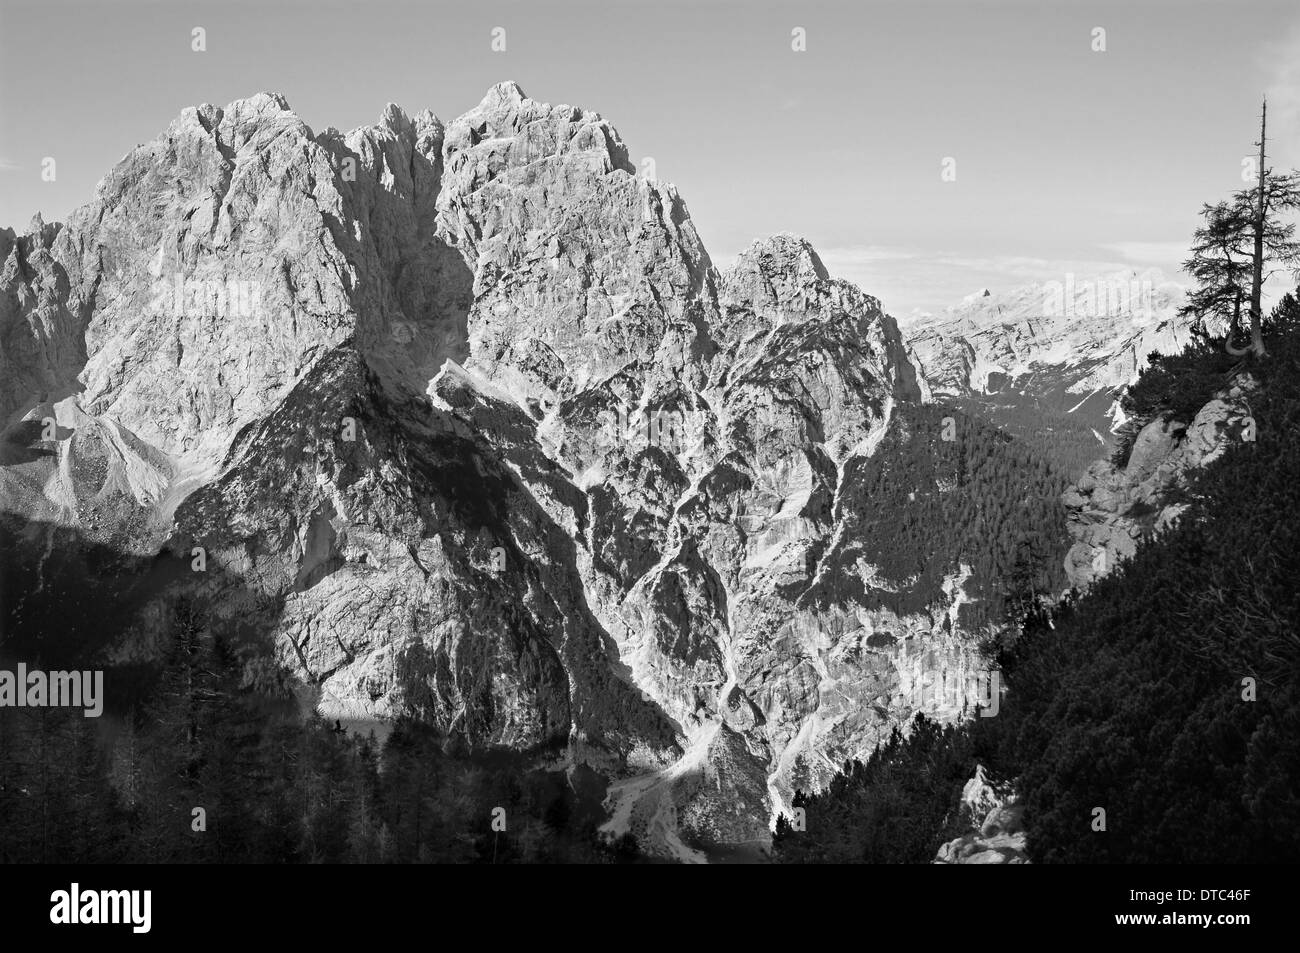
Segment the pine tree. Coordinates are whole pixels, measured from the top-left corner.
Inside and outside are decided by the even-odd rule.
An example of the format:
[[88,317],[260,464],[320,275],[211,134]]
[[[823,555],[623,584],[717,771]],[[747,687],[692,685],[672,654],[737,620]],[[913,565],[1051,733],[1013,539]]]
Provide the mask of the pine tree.
[[1193,318],[1193,334],[1200,339],[1208,338],[1207,319],[1217,318],[1227,326],[1230,340],[1239,329],[1242,304],[1248,293],[1247,285],[1250,268],[1250,256],[1241,246],[1243,237],[1250,227],[1251,217],[1248,209],[1240,204],[1225,201],[1213,205],[1207,204],[1202,208],[1203,225],[1195,231],[1191,248],[1192,254],[1182,267],[1196,280],[1196,286],[1188,295],[1178,315]]
[[1300,176],[1296,172],[1276,173],[1266,165],[1267,101],[1262,104],[1255,187],[1234,194],[1228,210],[1218,223],[1225,233],[1219,239],[1240,249],[1247,248],[1250,268],[1249,304],[1250,343],[1242,347],[1236,346],[1230,333],[1225,339],[1224,350],[1235,356],[1251,354],[1258,359],[1267,356],[1263,336],[1262,289],[1268,274],[1268,263],[1272,262],[1300,277],[1300,244],[1293,240],[1295,223],[1282,223],[1280,215],[1300,209]]

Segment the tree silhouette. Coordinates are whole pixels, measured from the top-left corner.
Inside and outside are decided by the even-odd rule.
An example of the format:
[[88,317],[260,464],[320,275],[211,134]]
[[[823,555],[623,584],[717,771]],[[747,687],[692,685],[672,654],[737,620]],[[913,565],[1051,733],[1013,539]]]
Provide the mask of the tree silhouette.
[[[1280,214],[1300,208],[1300,179],[1295,172],[1276,174],[1266,166],[1266,128],[1267,100],[1262,103],[1257,176],[1255,188],[1236,193],[1232,202],[1240,209],[1249,206],[1251,213],[1248,234],[1251,246],[1250,320],[1250,344],[1242,348],[1236,347],[1230,334],[1225,341],[1225,350],[1237,357],[1249,353],[1259,358],[1266,356],[1262,327],[1262,287],[1265,280],[1266,262],[1275,261],[1300,276],[1300,245],[1293,240],[1294,223],[1283,224],[1278,218]],[[1242,218],[1238,212],[1234,220]]]
[[1243,237],[1249,229],[1251,221],[1249,210],[1238,203],[1223,201],[1216,204],[1205,204],[1202,209],[1204,224],[1194,232],[1190,258],[1182,266],[1196,281],[1198,286],[1189,293],[1178,315],[1193,318],[1193,334],[1200,339],[1208,338],[1207,319],[1220,318],[1227,326],[1230,340],[1239,328],[1242,303],[1247,293],[1246,284],[1250,266],[1249,256],[1241,247]]

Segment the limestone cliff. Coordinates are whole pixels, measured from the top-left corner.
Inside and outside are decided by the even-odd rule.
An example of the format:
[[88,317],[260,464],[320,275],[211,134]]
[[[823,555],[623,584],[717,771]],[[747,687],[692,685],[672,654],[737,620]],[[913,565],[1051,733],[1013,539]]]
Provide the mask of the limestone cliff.
[[1117,390],[1133,382],[1151,352],[1176,353],[1191,340],[1184,323],[1176,318],[1183,299],[1183,287],[1166,279],[1158,270],[1123,272],[1022,287],[995,294],[985,290],[938,315],[928,315],[907,326],[907,341],[917,366],[934,396],[984,395],[1013,390],[1028,391],[1065,409],[1097,397],[1101,409],[1108,409]]
[[1176,520],[1186,507],[1176,497],[1186,485],[1187,472],[1205,466],[1222,455],[1234,441],[1254,440],[1254,424],[1248,400],[1257,383],[1247,374],[1227,386],[1197,412],[1191,421],[1179,421],[1166,414],[1149,421],[1138,433],[1125,466],[1118,466],[1110,460],[1097,461],[1061,498],[1069,513],[1067,527],[1073,542],[1066,559],[1066,571],[1071,585],[1082,589],[1115,568],[1119,561],[1131,557],[1142,540]]
[[147,560],[171,554],[192,569],[133,607],[131,621],[101,651],[106,662],[149,659],[167,642],[167,607],[179,591],[202,601],[211,620],[265,641],[323,715],[365,721],[412,714],[482,745],[542,752],[558,770],[585,762],[611,777],[609,831],[633,831],[647,850],[697,861],[710,849],[762,844],[772,814],[920,710],[944,722],[967,715],[974,701],[924,691],[936,677],[962,683],[981,674],[971,635],[954,624],[968,571],[957,565],[930,607],[902,616],[860,597],[875,569],[847,558],[863,460],[877,451],[900,405],[921,400],[921,386],[896,324],[872,297],[830,275],[807,242],[786,234],[757,242],[723,273],[714,267],[675,188],[637,176],[618,132],[593,111],[539,103],[505,82],[452,123],[389,106],[373,127],[315,133],[276,94],[185,110],[161,137],[128,153],[67,223],[0,235],[0,408],[5,425],[0,483],[6,528],[39,567],[65,534]]

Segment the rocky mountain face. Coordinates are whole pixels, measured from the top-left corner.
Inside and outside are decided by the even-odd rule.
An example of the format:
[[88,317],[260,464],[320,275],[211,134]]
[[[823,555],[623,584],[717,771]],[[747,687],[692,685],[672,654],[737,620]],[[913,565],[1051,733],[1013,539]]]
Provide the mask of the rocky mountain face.
[[1119,273],[1026,286],[995,295],[987,290],[968,297],[945,313],[926,317],[908,326],[907,340],[916,363],[934,396],[958,396],[1028,390],[1071,406],[1133,382],[1151,352],[1176,353],[1191,341],[1183,321],[1175,320],[1184,290],[1155,270]]
[[910,354],[927,389],[927,398],[953,402],[1032,441],[1046,442],[1045,450],[1058,464],[1075,473],[1107,448],[1112,430],[1124,421],[1117,397],[1137,376],[1151,353],[1178,353],[1190,340],[1185,321],[1175,317],[1183,298],[1183,287],[1154,271],[1126,272],[1027,286],[996,294],[983,290],[941,314],[923,317],[905,328]]
[[952,405],[998,426],[1034,448],[1072,478],[1080,476],[1087,465],[1110,449],[1113,433],[1124,421],[1118,397],[1134,382],[1152,352],[1177,353],[1190,341],[1186,320],[1177,318],[1184,289],[1153,270],[1084,277],[1066,276],[1064,281],[1026,286],[1001,293],[979,292],[939,315],[926,316],[904,327],[909,353],[926,388],[926,398]]
[[919,403],[924,391],[895,322],[855,286],[832,278],[808,243],[788,235],[758,241],[725,273],[714,268],[674,187],[638,177],[618,132],[593,111],[536,102],[505,82],[451,124],[389,106],[373,127],[315,133],[275,94],[185,110],[161,137],[129,153],[67,223],[0,232],[1,493],[5,539],[34,582],[7,606],[9,635],[42,635],[38,597],[54,570],[118,579],[148,574],[116,612],[82,622],[103,665],[149,663],[164,651],[178,598],[201,606],[208,625],[263,646],[322,715],[362,723],[411,714],[480,746],[509,745],[566,770],[584,764],[609,777],[609,833],[633,832],[645,850],[689,860],[760,844],[796,787],[812,789],[919,710],[942,722],[968,715],[975,700],[931,685],[964,685],[985,673],[957,614],[968,572],[958,565],[925,611],[895,612],[866,597],[879,584],[874,567],[852,557],[855,505],[870,492],[860,462],[875,453],[902,405]]
[[1258,382],[1244,374],[1204,405],[1188,423],[1163,414],[1147,423],[1138,433],[1125,466],[1118,466],[1110,460],[1098,460],[1061,498],[1068,512],[1067,528],[1073,542],[1066,559],[1066,572],[1072,586],[1082,589],[1115,568],[1119,561],[1132,557],[1141,541],[1176,520],[1187,507],[1177,499],[1190,471],[1208,465],[1224,453],[1233,442],[1256,438],[1249,399]]

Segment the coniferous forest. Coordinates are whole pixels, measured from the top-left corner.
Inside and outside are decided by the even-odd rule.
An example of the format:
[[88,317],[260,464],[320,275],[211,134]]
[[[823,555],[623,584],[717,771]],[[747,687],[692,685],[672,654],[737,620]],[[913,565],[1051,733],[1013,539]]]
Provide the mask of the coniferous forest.
[[495,751],[475,755],[416,721],[397,721],[383,743],[302,714],[295,699],[248,685],[249,667],[190,605],[177,606],[172,650],[144,704],[120,715],[87,720],[78,709],[37,708],[0,711],[0,863],[404,863],[625,862],[637,858],[636,845],[597,837],[604,785],[595,774],[578,768],[570,775],[540,770],[548,753]]
[[[920,718],[862,763],[851,763],[827,791],[795,800],[807,813],[807,831],[793,831],[788,817],[779,821],[774,851],[781,862],[929,862],[942,842],[969,828],[956,807],[976,763],[1018,790],[1023,800],[1029,856],[1034,862],[1185,863],[1268,863],[1300,860],[1300,586],[1300,534],[1293,516],[1300,504],[1300,308],[1288,294],[1263,324],[1268,362],[1225,359],[1221,339],[1194,345],[1178,356],[1156,356],[1124,400],[1131,417],[1142,422],[1161,412],[1186,413],[1204,404],[1235,377],[1249,370],[1261,383],[1251,400],[1258,439],[1241,442],[1193,477],[1186,494],[1190,510],[1084,595],[1052,606],[1040,601],[988,649],[1001,667],[1006,692],[997,715],[942,729]],[[1105,809],[1108,829],[1098,833],[1091,824],[1095,808]]]

